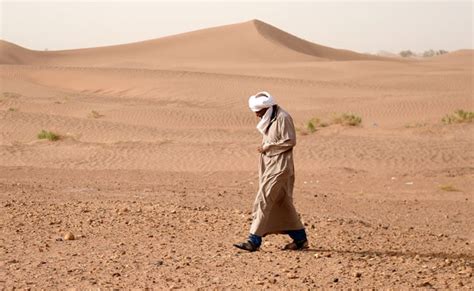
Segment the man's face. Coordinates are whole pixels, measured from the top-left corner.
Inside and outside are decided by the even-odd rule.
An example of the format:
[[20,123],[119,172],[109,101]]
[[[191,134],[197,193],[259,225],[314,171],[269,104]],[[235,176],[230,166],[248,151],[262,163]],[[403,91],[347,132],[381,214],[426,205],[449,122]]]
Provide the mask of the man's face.
[[269,108],[263,108],[265,109],[261,109],[260,111],[255,112],[255,113],[258,118],[262,118],[268,109]]

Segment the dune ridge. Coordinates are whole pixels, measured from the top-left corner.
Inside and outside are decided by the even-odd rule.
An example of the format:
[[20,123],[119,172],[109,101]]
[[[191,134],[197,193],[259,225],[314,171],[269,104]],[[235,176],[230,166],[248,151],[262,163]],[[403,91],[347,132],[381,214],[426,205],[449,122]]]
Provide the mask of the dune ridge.
[[55,51],[33,51],[2,41],[3,50],[7,52],[0,62],[6,64],[57,65],[105,66],[117,67],[150,68],[162,65],[177,65],[194,64],[198,62],[228,63],[235,62],[251,63],[324,61],[373,60],[389,60],[385,58],[356,53],[348,50],[340,50],[312,43],[285,32],[258,19],[246,22],[214,27],[140,42],[102,47]]

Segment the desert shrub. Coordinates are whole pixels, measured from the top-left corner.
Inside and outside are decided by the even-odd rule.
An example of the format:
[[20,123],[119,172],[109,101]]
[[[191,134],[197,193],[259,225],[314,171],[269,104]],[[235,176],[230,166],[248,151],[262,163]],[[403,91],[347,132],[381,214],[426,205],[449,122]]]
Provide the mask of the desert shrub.
[[16,93],[12,92],[3,92],[2,95],[2,97],[7,98],[17,98],[21,97],[21,94]]
[[333,124],[340,124],[346,126],[358,126],[362,123],[362,118],[353,114],[344,113],[340,115],[333,118],[331,122],[327,122],[315,117],[306,122],[302,127],[296,130],[302,135],[307,135],[316,132],[320,128],[324,128],[329,126]]
[[449,114],[442,118],[442,122],[446,124],[459,123],[469,123],[473,121],[474,119],[474,112],[461,110],[456,110],[453,114]]
[[313,118],[307,122],[306,126],[306,130],[310,133],[315,133],[313,132],[317,131],[317,128],[320,124],[320,119],[318,118]]
[[18,109],[16,108],[11,107],[7,109],[9,110],[7,111],[14,112],[18,111]]
[[410,123],[405,125],[405,128],[418,128],[427,126],[427,123],[422,123],[419,122],[415,123]]
[[460,192],[460,190],[451,185],[441,185],[440,188],[441,190],[449,192]]
[[94,118],[99,118],[105,116],[96,111],[92,110],[90,114],[89,113],[89,117]]
[[361,124],[362,120],[362,118],[358,116],[357,115],[344,113],[342,115],[334,117],[333,122],[335,124],[340,124],[346,126],[358,126]]
[[411,57],[415,55],[411,50],[403,50],[405,51],[401,51],[399,54],[400,56],[405,57]]
[[60,137],[59,135],[54,133],[50,131],[43,130],[37,135],[38,139],[46,139],[50,141],[56,141],[60,139]]

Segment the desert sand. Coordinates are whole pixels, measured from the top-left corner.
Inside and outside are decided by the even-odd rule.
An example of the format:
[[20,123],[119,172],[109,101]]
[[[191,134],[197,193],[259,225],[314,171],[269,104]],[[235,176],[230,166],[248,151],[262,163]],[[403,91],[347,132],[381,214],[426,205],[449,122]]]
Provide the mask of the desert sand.
[[[473,289],[474,201],[474,128],[473,123],[443,124],[440,119],[458,109],[473,111],[473,50],[463,50],[422,60],[377,57],[318,45],[291,35],[258,20],[206,29],[137,43],[105,47],[59,51],[34,51],[0,40],[0,287],[10,288],[202,288],[383,288],[428,288]],[[258,147],[261,138],[255,127],[257,119],[247,108],[247,97],[263,89],[272,93],[280,105],[292,114],[299,133],[295,153],[296,180],[295,203],[309,232],[310,250],[300,252],[279,250],[289,239],[284,236],[267,236],[260,251],[246,254],[231,246],[247,237],[251,207],[257,188]],[[309,134],[305,129],[309,120],[316,117],[327,121],[344,112],[362,117],[361,126],[329,125]],[[36,138],[42,129],[57,133],[61,138],[57,142]],[[64,239],[67,232],[75,235],[73,240]]]

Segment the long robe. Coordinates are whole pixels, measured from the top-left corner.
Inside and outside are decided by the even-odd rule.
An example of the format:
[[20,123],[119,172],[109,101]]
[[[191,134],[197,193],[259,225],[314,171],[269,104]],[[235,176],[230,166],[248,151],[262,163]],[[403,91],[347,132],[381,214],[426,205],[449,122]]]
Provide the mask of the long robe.
[[293,153],[293,148],[296,144],[296,135],[294,125],[291,116],[276,104],[272,117],[271,122],[266,132],[263,136],[263,143],[264,153],[260,155],[259,178],[259,189],[253,207],[253,218],[250,233],[261,236],[264,236],[271,233],[285,233],[286,231],[303,229],[304,227],[300,220],[293,203],[293,190],[295,178],[294,172]]

